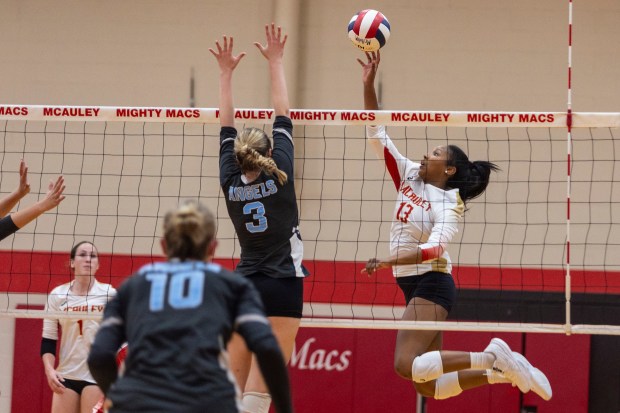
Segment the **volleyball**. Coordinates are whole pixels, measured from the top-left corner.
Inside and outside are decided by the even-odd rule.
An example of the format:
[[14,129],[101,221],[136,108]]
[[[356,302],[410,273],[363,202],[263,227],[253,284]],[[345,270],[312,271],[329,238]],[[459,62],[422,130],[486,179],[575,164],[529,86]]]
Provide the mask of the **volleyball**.
[[377,51],[386,44],[390,34],[390,25],[386,17],[379,11],[370,9],[366,9],[359,12],[352,17],[348,26],[348,34],[351,41],[360,49],[364,51]]

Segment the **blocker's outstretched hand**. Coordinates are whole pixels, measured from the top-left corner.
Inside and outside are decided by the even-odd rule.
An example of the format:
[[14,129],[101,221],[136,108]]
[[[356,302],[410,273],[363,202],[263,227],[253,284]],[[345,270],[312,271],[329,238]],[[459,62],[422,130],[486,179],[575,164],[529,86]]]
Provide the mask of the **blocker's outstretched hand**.
[[266,41],[265,47],[258,42],[253,43],[260,51],[263,56],[270,61],[273,61],[278,59],[282,60],[285,45],[287,40],[287,35],[282,36],[282,28],[278,25],[276,29],[275,23],[271,23],[271,25],[265,25]]
[[233,50],[234,40],[232,36],[230,37],[223,35],[221,45],[219,40],[215,42],[217,53],[213,48],[209,48],[209,50],[213,55],[216,59],[220,68],[221,72],[230,72],[234,71],[237,66],[242,59],[246,54],[245,52],[241,52],[239,55],[235,56],[233,54]]

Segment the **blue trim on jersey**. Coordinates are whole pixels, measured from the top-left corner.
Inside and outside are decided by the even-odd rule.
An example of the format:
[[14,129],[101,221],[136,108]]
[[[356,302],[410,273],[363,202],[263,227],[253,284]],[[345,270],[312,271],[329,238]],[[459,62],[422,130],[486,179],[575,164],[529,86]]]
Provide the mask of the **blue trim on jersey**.
[[208,263],[194,260],[182,262],[174,259],[167,262],[162,262],[150,263],[143,266],[138,270],[138,275],[144,275],[151,272],[165,273],[176,272],[186,272],[194,270],[199,271],[208,271],[216,273],[221,272],[222,268],[219,264],[210,262]]

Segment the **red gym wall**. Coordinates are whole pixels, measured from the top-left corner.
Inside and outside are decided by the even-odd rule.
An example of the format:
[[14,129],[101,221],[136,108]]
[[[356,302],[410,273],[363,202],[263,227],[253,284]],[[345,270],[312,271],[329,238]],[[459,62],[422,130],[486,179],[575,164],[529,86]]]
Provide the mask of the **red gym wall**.
[[[398,412],[415,412],[416,396],[412,384],[399,378],[392,370],[392,357],[395,338],[395,331],[302,328],[298,336],[295,357],[290,367],[291,382],[296,413],[334,412],[345,413]],[[566,336],[543,334],[525,334],[510,333],[495,335],[504,339],[516,351],[521,351],[522,339],[527,341],[526,357],[547,373],[553,387],[554,397],[547,403],[531,392],[524,395],[509,385],[487,386],[467,391],[455,398],[441,401],[427,400],[427,413],[457,412],[464,413],[490,413],[500,411],[507,413],[521,413],[521,396],[524,406],[536,407],[538,413],[588,413],[589,352],[590,344],[589,336]],[[49,413],[51,404],[51,394],[44,375],[39,355],[41,320],[19,319],[16,324],[15,349],[12,404],[12,412]],[[494,335],[488,333],[447,332],[444,336],[444,349],[479,351],[485,347]]]
[[[393,372],[392,359],[396,332],[391,330],[329,329],[302,328],[299,333],[290,369],[292,388],[296,413],[335,412],[343,413],[388,412],[415,412],[416,396],[411,383],[401,379]],[[579,413],[588,411],[588,399],[590,336],[571,336],[544,334],[446,332],[444,336],[444,350],[482,351],[493,336],[500,336],[516,351],[522,352],[548,375],[554,389],[554,397],[548,403],[531,393],[522,396],[518,390],[508,385],[487,386],[465,392],[457,398],[441,401],[427,400],[427,413],[456,412],[489,413],[497,411],[520,413],[522,406],[535,407],[538,413],[552,412]],[[338,302],[347,302],[403,305],[390,273],[380,274],[373,282],[357,283],[355,291],[347,289],[346,285],[353,285],[347,277],[355,277],[362,265],[354,263],[341,263],[309,262],[305,264],[315,274],[306,280],[305,296],[307,300],[326,302],[330,296]],[[51,405],[51,392],[47,385],[39,355],[42,320],[19,319],[16,321],[12,405],[12,412],[48,413]],[[48,284],[50,277],[27,277],[18,275],[37,273],[66,274],[64,254],[52,255],[24,253],[27,257],[15,253],[3,255],[12,271],[11,285],[0,285],[0,290],[14,292],[44,292],[65,281],[66,275],[52,275],[53,284]],[[130,274],[153,257],[130,257],[101,255],[101,274]],[[103,277],[99,280],[118,285],[124,277]],[[334,274],[329,275],[331,283],[324,277],[331,272],[339,273],[339,287],[334,284]],[[233,264],[229,260],[222,263],[228,267]]]

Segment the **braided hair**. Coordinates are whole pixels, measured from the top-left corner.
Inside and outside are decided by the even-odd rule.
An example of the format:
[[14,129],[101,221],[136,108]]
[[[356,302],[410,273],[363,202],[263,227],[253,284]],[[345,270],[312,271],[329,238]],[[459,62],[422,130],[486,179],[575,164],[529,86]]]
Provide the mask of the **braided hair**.
[[287,174],[279,169],[273,159],[268,156],[268,151],[272,148],[271,141],[262,129],[254,128],[245,128],[234,142],[234,152],[242,173],[259,170],[263,171],[267,174],[277,178],[280,185],[284,185],[287,181]]
[[479,196],[484,192],[488,185],[491,171],[499,171],[499,167],[493,163],[486,161],[477,161],[471,162],[466,154],[458,146],[452,145],[447,145],[447,165],[456,167],[456,173],[447,181],[447,185],[452,188],[458,188],[461,199],[465,202],[468,200],[473,199]]

